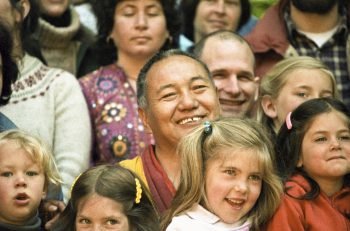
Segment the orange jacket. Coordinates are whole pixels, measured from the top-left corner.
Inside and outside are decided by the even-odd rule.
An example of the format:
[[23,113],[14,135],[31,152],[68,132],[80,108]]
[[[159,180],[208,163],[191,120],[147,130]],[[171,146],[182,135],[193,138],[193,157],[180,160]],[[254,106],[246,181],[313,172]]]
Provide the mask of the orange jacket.
[[266,230],[300,231],[304,230],[313,231],[328,231],[332,230],[343,231],[350,231],[350,187],[346,187],[330,197],[322,192],[313,200],[306,200],[296,199],[292,197],[300,197],[310,190],[310,187],[305,178],[300,175],[295,175],[287,182],[286,187],[292,187],[287,191],[291,196],[285,194],[279,207],[274,215],[267,225]]

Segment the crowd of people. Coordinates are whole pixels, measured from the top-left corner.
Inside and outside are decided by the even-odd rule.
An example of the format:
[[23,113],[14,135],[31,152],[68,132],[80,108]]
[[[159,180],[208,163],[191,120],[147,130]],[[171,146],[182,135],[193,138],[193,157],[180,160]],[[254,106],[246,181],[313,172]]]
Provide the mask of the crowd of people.
[[278,231],[326,231],[331,230],[350,231],[350,3],[345,0],[59,0],[0,0],[0,231],[75,231],[90,230],[155,231],[215,230],[220,231]]

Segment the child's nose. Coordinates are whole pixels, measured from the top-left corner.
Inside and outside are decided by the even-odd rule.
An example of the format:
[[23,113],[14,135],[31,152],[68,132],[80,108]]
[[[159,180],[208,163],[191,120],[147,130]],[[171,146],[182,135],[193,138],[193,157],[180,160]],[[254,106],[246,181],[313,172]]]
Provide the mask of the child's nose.
[[18,175],[16,179],[16,187],[23,187],[27,186],[27,184],[24,176],[22,175]]
[[247,185],[245,181],[239,181],[235,183],[234,187],[233,187],[235,191],[239,192],[244,193],[247,191]]
[[94,228],[90,231],[103,231],[104,230],[103,227],[102,227],[98,224],[96,224],[92,227]]
[[340,143],[340,141],[336,138],[335,138],[331,140],[331,150],[337,150],[341,148]]

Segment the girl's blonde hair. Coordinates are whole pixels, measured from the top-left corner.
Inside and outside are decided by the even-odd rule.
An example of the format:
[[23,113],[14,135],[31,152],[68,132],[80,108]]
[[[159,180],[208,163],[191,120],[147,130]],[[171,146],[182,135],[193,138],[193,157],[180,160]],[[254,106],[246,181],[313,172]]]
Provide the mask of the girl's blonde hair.
[[16,129],[8,130],[0,133],[0,146],[9,143],[7,142],[12,142],[27,153],[32,160],[39,165],[45,176],[45,188],[47,189],[49,183],[52,183],[56,185],[60,185],[62,181],[51,151],[45,143],[39,138],[33,135],[22,130]]
[[267,116],[264,112],[261,103],[261,99],[266,95],[268,95],[275,99],[278,97],[282,89],[288,80],[287,76],[292,72],[296,70],[302,69],[315,70],[319,70],[327,75],[331,81],[332,85],[332,89],[333,97],[339,99],[339,93],[337,89],[336,82],[335,78],[333,74],[325,64],[321,61],[312,57],[304,56],[300,56],[294,57],[287,58],[277,63],[262,79],[259,90],[260,96],[260,103],[258,104],[257,117],[258,121],[268,128],[273,130],[273,123],[272,119]]
[[252,226],[251,230],[257,230],[272,216],[280,201],[280,197],[282,192],[282,184],[279,178],[275,173],[275,169],[272,145],[262,126],[253,120],[236,118],[222,118],[216,121],[210,122],[211,133],[206,132],[209,126],[201,126],[185,137],[180,141],[177,152],[181,157],[181,182],[178,189],[170,209],[165,216],[162,225],[162,229],[165,229],[173,217],[182,213],[190,208],[196,203],[201,203],[205,202],[205,170],[207,161],[216,158],[224,158],[219,155],[220,150],[233,148],[254,150],[255,156],[261,167],[262,175],[262,188],[261,193],[255,205],[247,215],[252,222]]

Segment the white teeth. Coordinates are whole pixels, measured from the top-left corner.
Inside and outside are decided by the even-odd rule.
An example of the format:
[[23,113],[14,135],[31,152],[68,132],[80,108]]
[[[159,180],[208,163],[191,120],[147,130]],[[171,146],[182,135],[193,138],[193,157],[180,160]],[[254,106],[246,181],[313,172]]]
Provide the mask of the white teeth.
[[183,124],[184,124],[192,122],[195,122],[201,120],[201,117],[191,117],[193,118],[188,118],[183,120],[178,123],[182,125]]
[[243,200],[231,199],[227,199],[234,204],[240,205],[241,204],[245,201]]

